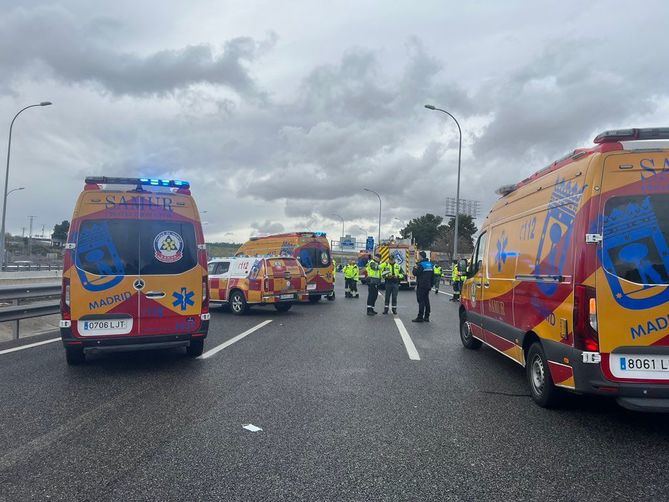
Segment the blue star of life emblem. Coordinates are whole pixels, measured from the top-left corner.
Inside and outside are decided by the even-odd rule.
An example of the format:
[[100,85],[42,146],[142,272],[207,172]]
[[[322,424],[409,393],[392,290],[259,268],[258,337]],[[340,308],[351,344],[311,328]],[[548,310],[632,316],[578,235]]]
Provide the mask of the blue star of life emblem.
[[194,295],[194,291],[187,291],[187,288],[183,287],[180,292],[173,292],[172,296],[175,298],[173,305],[175,307],[179,306],[182,311],[187,309],[187,306],[194,306],[194,300],[192,299]]

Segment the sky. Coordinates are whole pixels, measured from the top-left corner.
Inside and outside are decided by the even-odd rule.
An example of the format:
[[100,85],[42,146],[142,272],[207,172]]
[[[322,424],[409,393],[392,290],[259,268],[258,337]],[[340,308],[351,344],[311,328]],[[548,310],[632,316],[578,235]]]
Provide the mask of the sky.
[[27,109],[14,123],[8,188],[26,187],[8,196],[7,230],[20,234],[34,215],[34,233],[49,233],[55,223],[70,218],[85,176],[94,175],[188,179],[202,215],[207,241],[243,241],[253,235],[298,230],[326,231],[335,241],[341,233],[341,216],[349,233],[361,239],[378,231],[378,198],[362,188],[374,189],[382,197],[382,237],[397,233],[404,223],[427,212],[444,216],[446,197],[456,196],[458,129],[451,117],[423,108],[427,102],[448,110],[462,127],[461,198],[479,200],[484,214],[496,199],[495,190],[535,172],[575,148],[590,145],[597,133],[611,128],[669,126],[669,47],[666,37],[667,1],[434,1],[231,1],[117,0],[113,2],[0,0],[0,154],[4,160],[10,120],[21,107],[48,99],[53,106]]

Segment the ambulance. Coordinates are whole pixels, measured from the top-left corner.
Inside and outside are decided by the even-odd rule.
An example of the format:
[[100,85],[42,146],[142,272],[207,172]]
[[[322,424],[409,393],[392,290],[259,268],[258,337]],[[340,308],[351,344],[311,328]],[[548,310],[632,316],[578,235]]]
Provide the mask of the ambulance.
[[246,313],[252,305],[273,305],[278,312],[286,312],[292,307],[293,303],[307,300],[307,281],[305,271],[295,257],[232,257],[230,258],[215,258],[209,262],[209,281],[211,298],[209,303],[228,306],[233,314],[240,315]]
[[669,128],[608,130],[595,138],[593,147],[578,149],[517,184],[500,189],[501,196],[485,220],[464,282],[460,310],[460,337],[465,348],[476,349],[484,343],[524,367],[533,401],[544,407],[556,406],[565,392],[611,396],[622,406],[634,410],[669,411]]
[[324,296],[331,301],[335,300],[334,285],[334,268],[330,250],[330,246],[325,233],[321,232],[293,232],[252,238],[241,246],[235,256],[243,256],[256,257],[269,255],[278,256],[292,256],[298,259],[306,273],[308,297],[310,302],[314,303],[319,301]]
[[189,356],[196,357],[202,354],[209,326],[207,260],[205,243],[197,207],[191,195],[189,183],[184,181],[137,178],[88,177],[76,203],[65,248],[62,286],[60,330],[68,364],[84,363],[87,353],[180,347],[185,347]]

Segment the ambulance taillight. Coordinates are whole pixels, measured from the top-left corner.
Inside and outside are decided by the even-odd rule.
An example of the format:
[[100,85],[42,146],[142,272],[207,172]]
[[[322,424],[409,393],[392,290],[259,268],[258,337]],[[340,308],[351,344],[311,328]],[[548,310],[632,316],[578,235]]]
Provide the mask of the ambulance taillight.
[[208,313],[209,309],[209,286],[207,278],[203,276],[202,287],[202,305],[201,309],[202,313]]
[[574,289],[574,317],[573,328],[574,336],[574,347],[580,350],[591,352],[599,352],[599,344],[597,328],[597,312],[595,288],[583,285],[576,285]]
[[66,320],[70,320],[71,315],[70,306],[70,300],[71,296],[70,289],[70,278],[63,278],[62,284],[61,295],[60,307],[61,311],[62,319]]

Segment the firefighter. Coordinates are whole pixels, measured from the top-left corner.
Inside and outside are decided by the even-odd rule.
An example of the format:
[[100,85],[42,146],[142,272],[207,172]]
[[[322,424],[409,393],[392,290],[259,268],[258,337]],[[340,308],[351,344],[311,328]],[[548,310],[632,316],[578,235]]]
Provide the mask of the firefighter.
[[433,264],[427,258],[425,251],[419,251],[420,260],[413,269],[413,274],[416,278],[416,292],[419,309],[418,316],[411,322],[429,322],[431,309],[430,308],[429,293],[433,286],[434,279]]
[[434,284],[435,294],[438,294],[442,277],[442,269],[438,264],[434,264]]
[[396,263],[395,256],[391,255],[389,258],[389,262],[382,263],[380,267],[381,275],[385,282],[385,298],[383,315],[388,313],[392,298],[392,313],[397,315],[397,299],[400,281],[404,278],[402,267]]
[[343,271],[345,279],[345,296],[348,298],[359,298],[359,294],[357,288],[357,283],[359,279],[359,270],[355,260],[350,260],[350,262],[344,267]]
[[450,301],[459,301],[461,283],[460,279],[460,275],[458,270],[457,261],[453,259],[451,278],[453,289],[453,296]]
[[371,256],[366,266],[367,276],[368,295],[367,300],[367,315],[373,316],[378,314],[374,309],[378,296],[378,289],[381,281],[380,262],[381,256],[377,253],[373,259]]

